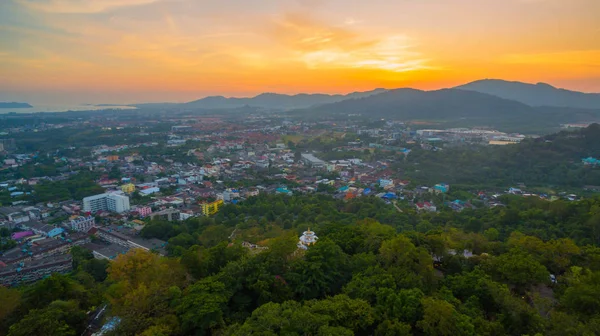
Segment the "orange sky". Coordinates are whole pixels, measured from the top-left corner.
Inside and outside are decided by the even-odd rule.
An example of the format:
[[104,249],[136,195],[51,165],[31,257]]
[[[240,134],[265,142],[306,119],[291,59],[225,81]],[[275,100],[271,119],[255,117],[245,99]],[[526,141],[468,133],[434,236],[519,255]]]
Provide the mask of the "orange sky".
[[600,0],[220,0],[0,0],[0,100],[51,101],[75,103],[125,103],[149,101],[185,101],[216,94],[246,96],[268,91],[286,93],[311,92],[343,93],[383,87],[387,88],[410,87],[432,89],[451,86],[482,78],[498,78],[531,82],[543,81],[560,87],[591,92],[600,92]]

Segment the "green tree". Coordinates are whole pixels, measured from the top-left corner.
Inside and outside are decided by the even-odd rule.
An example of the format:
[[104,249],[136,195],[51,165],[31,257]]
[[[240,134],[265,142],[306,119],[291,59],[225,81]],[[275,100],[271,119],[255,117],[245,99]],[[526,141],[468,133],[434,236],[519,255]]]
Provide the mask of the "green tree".
[[422,303],[424,312],[423,319],[417,323],[417,327],[427,335],[434,336],[474,336],[475,332],[474,327],[469,317],[460,313],[448,302],[431,298],[423,298]]
[[27,336],[31,335],[50,336],[74,336],[80,334],[85,327],[86,313],[78,308],[77,301],[55,301],[47,307],[42,309],[32,309],[22,320],[10,327],[8,336]]
[[226,290],[224,284],[212,278],[206,278],[199,281],[186,289],[180,303],[176,308],[176,311],[181,320],[183,330],[187,332],[194,332],[201,335],[210,334],[210,330],[223,325],[224,311],[231,295]]
[[375,336],[410,336],[414,334],[411,331],[411,326],[397,320],[385,320],[380,323],[377,327],[375,331]]
[[407,238],[403,236],[397,236],[396,238],[383,242],[380,249],[379,254],[381,263],[394,277],[399,287],[404,288],[418,287],[419,288],[426,288],[431,286],[433,282],[433,268],[430,254],[423,248],[418,248]]
[[423,309],[421,301],[424,297],[424,293],[420,290],[416,288],[412,289],[402,289],[398,292],[388,288],[382,288],[377,293],[377,302],[375,309],[379,320],[396,320],[413,325],[419,320],[420,320],[423,314]]
[[585,317],[589,317],[600,314],[600,272],[592,272],[576,267],[574,267],[569,274],[568,279],[570,285],[566,290],[560,301],[563,306],[570,311]]
[[176,259],[166,259],[141,249],[134,249],[123,255],[119,255],[110,265],[107,280],[112,283],[105,293],[111,305],[111,312],[122,319],[118,327],[120,333],[127,335],[139,334],[153,325],[160,325],[161,319],[166,316],[175,314],[171,303],[182,295],[180,288],[185,284],[185,274],[182,267]]
[[352,299],[346,295],[335,295],[337,296],[318,301],[310,301],[306,303],[306,307],[313,313],[330,317],[329,325],[339,326],[356,331],[364,330],[372,325],[374,321],[374,311],[367,301],[356,299]]
[[515,286],[520,290],[524,290],[533,285],[540,283],[544,283],[549,281],[549,274],[546,268],[530,255],[530,254],[514,250],[507,253],[490,259],[487,265],[488,269],[499,279]]
[[334,293],[339,292],[349,277],[349,261],[348,257],[339,246],[329,240],[323,240],[315,245],[310,247],[306,253],[303,259],[296,260],[291,266],[291,270],[286,276],[290,281],[294,287],[298,296],[307,299],[317,298]]
[[8,317],[18,308],[21,302],[21,293],[17,290],[1,286],[0,285],[0,302],[3,304],[0,304],[0,321],[4,321]]

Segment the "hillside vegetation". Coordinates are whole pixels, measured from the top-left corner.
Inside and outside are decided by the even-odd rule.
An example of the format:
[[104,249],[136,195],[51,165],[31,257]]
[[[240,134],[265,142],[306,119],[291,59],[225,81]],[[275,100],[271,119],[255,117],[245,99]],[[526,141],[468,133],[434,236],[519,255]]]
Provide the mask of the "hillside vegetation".
[[406,176],[424,183],[437,183],[444,181],[451,184],[455,183],[486,187],[493,186],[508,188],[511,184],[524,183],[529,186],[556,186],[580,188],[586,185],[600,185],[600,168],[587,167],[583,165],[581,160],[588,157],[600,157],[600,124],[593,124],[587,128],[573,132],[562,132],[535,139],[528,139],[517,145],[501,146],[475,146],[469,149],[464,147],[443,149],[437,152],[418,149],[413,151],[405,161],[398,162],[397,166]]
[[[32,285],[14,289],[0,288],[0,335],[80,335],[87,325],[86,312],[109,302],[108,316],[117,316],[120,322],[111,335],[516,335],[597,335],[600,331],[600,250],[597,245],[600,234],[600,198],[577,202],[505,199],[507,207],[457,213],[445,210],[437,214],[400,213],[374,197],[344,202],[321,196],[262,196],[238,205],[228,205],[214,218],[190,219],[182,223],[152,222],[143,231],[144,235],[169,239],[170,258],[139,250],[133,250],[111,262],[95,260],[90,253],[78,248],[72,250],[76,271],[69,275],[55,275]],[[298,235],[309,226],[319,235],[319,241],[305,252],[297,249]],[[265,250],[250,250],[239,245],[246,238],[269,248]],[[227,238],[235,226],[241,235],[231,244]],[[472,257],[462,255],[465,249],[473,253]],[[556,275],[558,283],[551,282],[550,274]]]

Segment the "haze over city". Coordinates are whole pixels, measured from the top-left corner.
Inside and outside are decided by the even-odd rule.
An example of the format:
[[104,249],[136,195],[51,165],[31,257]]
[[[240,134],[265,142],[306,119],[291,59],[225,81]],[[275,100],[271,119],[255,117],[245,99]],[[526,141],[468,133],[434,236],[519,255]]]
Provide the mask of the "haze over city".
[[546,82],[556,86],[586,92],[600,92],[600,29],[597,24],[600,2],[596,0],[455,0],[400,1],[316,0],[214,1],[178,0],[2,0],[0,7],[0,100],[63,103],[125,103],[163,101],[188,101],[210,95],[250,96],[265,92],[292,93],[343,93],[379,88],[410,87],[424,89],[450,87],[483,78],[498,78],[528,82]]
[[600,335],[600,0],[0,0],[0,336],[195,336],[199,335],[446,336]]

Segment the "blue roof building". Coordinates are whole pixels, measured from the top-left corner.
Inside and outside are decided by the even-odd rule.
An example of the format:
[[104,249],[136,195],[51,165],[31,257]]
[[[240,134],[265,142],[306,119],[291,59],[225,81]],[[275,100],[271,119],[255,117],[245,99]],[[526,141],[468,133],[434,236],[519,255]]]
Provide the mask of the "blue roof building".
[[349,186],[344,186],[342,187],[341,187],[337,190],[340,192],[345,192],[349,190]]
[[56,227],[58,228],[54,228],[48,232],[48,237],[52,238],[57,236],[63,233],[64,231],[64,229],[60,228]]
[[598,159],[591,157],[587,157],[589,158],[582,159],[583,164],[586,165],[596,166],[600,166],[600,159]]
[[396,194],[390,192],[385,194],[381,197],[384,199],[396,199],[398,198]]
[[289,194],[292,192],[288,190],[286,186],[285,188],[279,187],[281,188],[277,188],[276,191],[278,193]]
[[446,193],[449,191],[450,187],[448,184],[444,183],[439,183],[434,186],[434,190],[437,192]]

